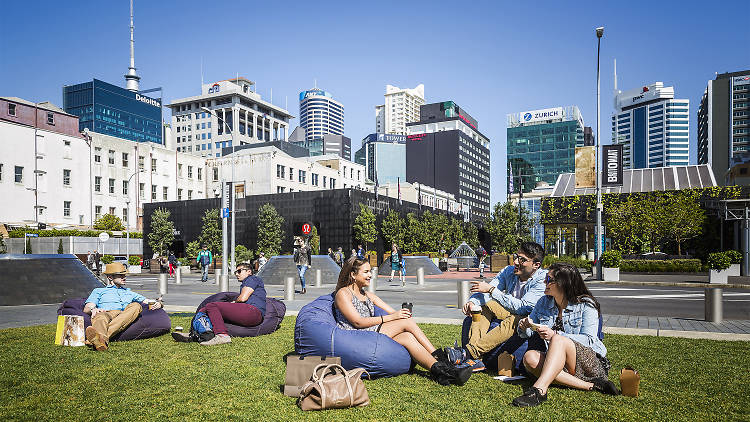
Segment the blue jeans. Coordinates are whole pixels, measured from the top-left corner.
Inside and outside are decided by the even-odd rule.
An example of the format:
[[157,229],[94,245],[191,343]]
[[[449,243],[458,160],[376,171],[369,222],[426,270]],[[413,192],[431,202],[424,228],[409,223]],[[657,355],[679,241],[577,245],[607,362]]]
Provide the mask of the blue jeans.
[[301,288],[304,289],[306,284],[305,281],[305,274],[308,268],[308,266],[304,265],[297,265],[297,267],[301,284]]
[[202,270],[202,281],[204,282],[208,280],[209,265],[203,265]]

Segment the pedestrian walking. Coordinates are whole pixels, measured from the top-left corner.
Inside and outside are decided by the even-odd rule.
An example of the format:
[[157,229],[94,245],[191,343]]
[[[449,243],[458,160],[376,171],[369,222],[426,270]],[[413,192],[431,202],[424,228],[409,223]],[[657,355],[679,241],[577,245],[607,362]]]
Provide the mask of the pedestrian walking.
[[305,294],[306,292],[305,274],[311,264],[311,250],[303,238],[295,235],[294,252],[293,259],[298,271],[301,285],[301,294]]
[[208,278],[208,274],[209,268],[213,261],[211,251],[209,251],[207,245],[203,244],[202,249],[198,254],[196,260],[202,271],[202,275],[201,282],[207,282]]
[[93,256],[95,267],[96,275],[99,276],[101,272],[100,263],[101,256],[98,251],[99,250],[95,250],[94,253],[94,258]]

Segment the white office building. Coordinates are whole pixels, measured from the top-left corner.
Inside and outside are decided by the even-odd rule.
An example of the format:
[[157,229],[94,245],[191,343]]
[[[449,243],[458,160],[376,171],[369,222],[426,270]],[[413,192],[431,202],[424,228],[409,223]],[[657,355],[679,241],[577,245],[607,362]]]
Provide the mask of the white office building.
[[612,144],[624,144],[623,150],[624,168],[629,169],[680,166],[689,165],[689,99],[674,99],[674,87],[665,87],[661,81],[649,85],[627,91],[615,90],[614,103],[615,111],[612,117]]
[[398,87],[390,85],[386,85],[385,103],[375,107],[376,125],[376,133],[407,135],[406,123],[416,122],[420,120],[420,106],[425,105],[424,84],[419,84],[416,88],[410,89],[402,89]]
[[469,215],[469,206],[465,207],[456,200],[453,194],[437,189],[433,187],[415,182],[410,183],[402,181],[400,182],[389,182],[378,186],[378,194],[421,205],[425,207],[458,214],[459,213],[463,215],[465,220],[468,221]]
[[[241,77],[213,83],[201,85],[201,95],[174,100],[169,106],[172,111],[171,129],[174,140],[173,146],[177,151],[205,157],[219,157],[221,148],[232,146],[232,141],[239,145],[258,142],[286,141],[289,129],[289,121],[293,116],[283,109],[263,100],[260,95],[253,91],[254,82]],[[203,108],[210,109],[212,113],[206,112]]]
[[[332,98],[332,94],[316,87],[310,90],[302,91],[299,95],[299,112],[300,126],[304,131],[306,143],[312,143],[322,140],[324,135],[344,135],[344,105]],[[309,149],[312,147],[305,145]]]

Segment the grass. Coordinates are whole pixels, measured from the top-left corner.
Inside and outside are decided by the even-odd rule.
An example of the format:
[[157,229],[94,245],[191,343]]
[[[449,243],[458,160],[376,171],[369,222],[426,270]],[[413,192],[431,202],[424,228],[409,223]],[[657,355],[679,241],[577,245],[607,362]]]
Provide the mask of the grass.
[[[464,387],[442,387],[420,374],[409,374],[389,379],[365,381],[372,402],[368,407],[321,412],[302,412],[295,406],[295,400],[280,393],[285,371],[282,357],[293,349],[293,318],[288,316],[278,332],[257,338],[236,339],[229,345],[208,348],[195,344],[175,343],[168,335],[153,339],[113,343],[109,351],[100,353],[83,348],[60,347],[53,344],[54,326],[50,325],[0,330],[0,420],[253,420],[357,420],[380,421],[411,420],[451,420],[474,421],[490,420],[557,421],[587,420],[730,421],[750,420],[746,399],[750,394],[747,376],[750,363],[750,345],[746,342],[727,342],[670,338],[608,335],[605,340],[613,366],[610,376],[618,384],[619,369],[628,364],[638,369],[642,377],[640,398],[606,396],[596,393],[554,388],[549,391],[549,400],[538,408],[520,409],[510,406],[511,400],[522,392],[523,385],[504,384],[483,373],[475,374]],[[458,335],[456,326],[424,324],[423,329],[436,345],[448,345]],[[188,326],[189,319],[183,316],[172,316],[173,325]]]

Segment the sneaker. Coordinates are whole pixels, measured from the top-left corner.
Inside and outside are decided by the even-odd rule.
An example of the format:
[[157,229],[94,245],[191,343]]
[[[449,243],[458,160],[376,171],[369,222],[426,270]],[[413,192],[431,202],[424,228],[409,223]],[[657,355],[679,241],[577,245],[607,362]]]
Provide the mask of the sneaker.
[[446,347],[445,352],[448,357],[449,362],[454,365],[459,365],[470,357],[468,353],[464,348],[460,347],[456,344],[452,347]]
[[229,335],[225,334],[219,334],[210,340],[199,343],[200,345],[207,346],[217,345],[231,343],[231,338]]
[[193,340],[189,334],[187,334],[180,332],[176,332],[176,331],[171,333],[173,339],[178,342],[192,342]]
[[402,280],[401,283],[402,287],[405,287],[405,280]]
[[594,385],[592,389],[608,395],[619,395],[621,394],[620,390],[616,387],[614,383],[608,379],[604,378],[596,378],[591,381]]
[[512,402],[513,405],[519,407],[531,407],[539,405],[543,402],[547,400],[547,394],[542,395],[540,390],[538,388],[531,386],[524,394],[514,399]]
[[465,368],[471,368],[473,372],[480,372],[485,370],[486,368],[482,360],[470,358],[466,358],[463,362],[455,366],[460,369]]

